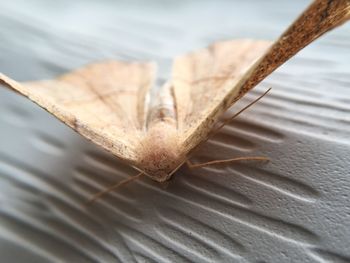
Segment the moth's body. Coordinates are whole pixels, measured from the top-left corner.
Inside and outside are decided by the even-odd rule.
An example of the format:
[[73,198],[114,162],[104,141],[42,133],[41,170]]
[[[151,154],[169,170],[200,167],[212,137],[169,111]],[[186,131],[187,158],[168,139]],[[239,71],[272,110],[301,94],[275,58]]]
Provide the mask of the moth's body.
[[143,137],[140,141],[139,145],[136,151],[138,156],[139,164],[139,169],[152,179],[159,182],[163,182],[169,179],[174,171],[184,162],[181,148],[180,135],[178,131],[178,127],[175,103],[173,92],[173,88],[170,82],[168,82],[162,87],[154,99],[151,103],[145,125],[145,132]]

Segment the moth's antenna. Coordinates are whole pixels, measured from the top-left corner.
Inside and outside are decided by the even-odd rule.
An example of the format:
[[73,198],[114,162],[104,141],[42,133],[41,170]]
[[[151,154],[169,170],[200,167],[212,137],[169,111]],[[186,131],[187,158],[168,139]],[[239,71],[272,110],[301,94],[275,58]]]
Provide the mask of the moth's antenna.
[[243,108],[232,116],[224,121],[223,123],[219,125],[219,127],[214,130],[211,135],[207,137],[213,136],[222,128],[238,116],[243,112],[249,108],[263,98],[271,89],[270,87],[268,90],[267,90],[261,95],[256,99]]
[[245,160],[251,161],[249,160],[262,161],[268,161],[270,160],[266,157],[258,156],[248,156],[246,157],[239,157],[228,159],[220,160],[216,160],[203,163],[195,164],[192,163],[188,160],[186,163],[190,169],[198,168],[207,166],[211,165],[228,163],[232,162],[247,161]]
[[145,173],[141,172],[140,173],[136,175],[129,178],[123,180],[115,184],[104,190],[93,195],[87,203],[89,205],[93,203],[104,195],[120,187],[133,181],[137,180],[143,176],[144,174]]

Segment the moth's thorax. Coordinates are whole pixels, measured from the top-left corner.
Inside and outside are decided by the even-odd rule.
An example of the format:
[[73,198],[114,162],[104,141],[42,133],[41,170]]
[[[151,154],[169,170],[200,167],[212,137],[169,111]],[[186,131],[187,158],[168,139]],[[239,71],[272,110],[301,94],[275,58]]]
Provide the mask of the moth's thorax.
[[173,93],[173,88],[171,82],[167,82],[160,88],[159,92],[152,102],[148,114],[147,121],[146,125],[147,129],[152,129],[153,126],[164,122],[168,123],[170,127],[171,126],[177,127],[177,119],[175,105],[175,101]]
[[176,127],[170,123],[166,122],[158,122],[151,127],[143,139],[137,152],[140,169],[145,172],[147,176],[158,182],[163,182],[169,179],[174,170],[181,165],[182,161],[180,154],[180,146],[179,139]]

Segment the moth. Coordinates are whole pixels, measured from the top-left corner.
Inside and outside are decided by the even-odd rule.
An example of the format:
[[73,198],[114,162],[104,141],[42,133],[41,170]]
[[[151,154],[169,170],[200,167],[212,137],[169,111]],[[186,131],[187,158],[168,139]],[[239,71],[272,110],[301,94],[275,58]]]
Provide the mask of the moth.
[[[197,146],[209,138],[221,115],[246,93],[304,47],[323,34],[350,19],[350,0],[315,0],[274,43],[260,40],[235,40],[216,43],[206,48],[174,58],[171,77],[159,90],[155,97],[150,95],[156,78],[156,63],[108,61],[89,65],[51,80],[19,83],[2,74],[0,76],[0,83],[27,97],[79,133],[133,167],[140,173],[114,185],[94,196],[92,200],[126,183],[145,175],[158,182],[167,181],[179,167],[183,165]],[[244,157],[218,161],[227,162],[244,159]]]

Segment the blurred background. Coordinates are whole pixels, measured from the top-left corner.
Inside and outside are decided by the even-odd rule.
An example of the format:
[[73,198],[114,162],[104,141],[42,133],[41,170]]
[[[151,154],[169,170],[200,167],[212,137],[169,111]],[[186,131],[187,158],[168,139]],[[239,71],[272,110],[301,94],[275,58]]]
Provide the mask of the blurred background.
[[[89,207],[83,205],[92,194],[117,181],[132,175],[134,171],[80,136],[34,104],[0,86],[0,262],[262,262],[350,262],[350,175],[350,138],[350,23],[331,32],[303,50],[269,77],[232,108],[233,113],[250,102],[268,88],[273,87],[271,93],[198,150],[195,160],[208,159],[223,159],[236,156],[263,155],[272,159],[268,164],[246,163],[192,170],[180,169],[167,187],[163,188],[146,179],[130,184]],[[160,66],[159,83],[169,76],[172,57],[219,41],[240,38],[275,39],[311,1],[252,0],[248,1],[171,0],[92,1],[0,0],[0,71],[19,81],[48,79],[91,62],[107,59],[134,61],[156,61]]]

